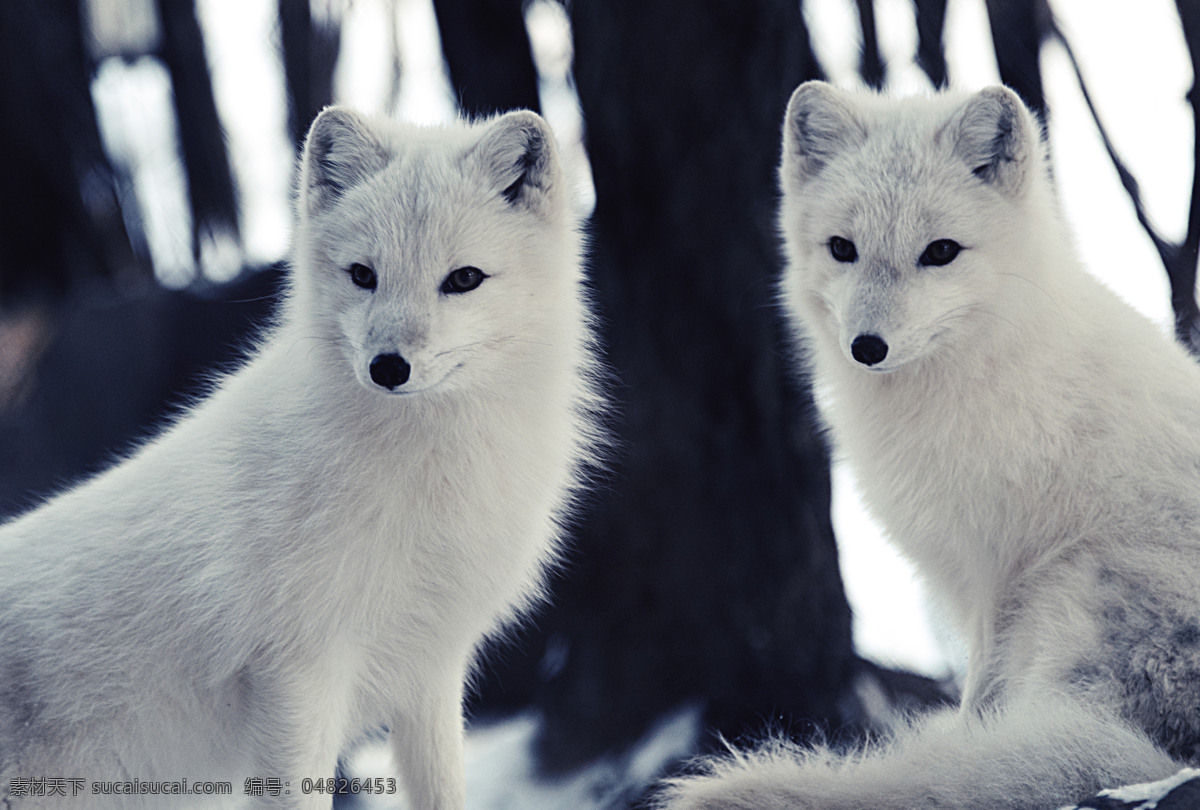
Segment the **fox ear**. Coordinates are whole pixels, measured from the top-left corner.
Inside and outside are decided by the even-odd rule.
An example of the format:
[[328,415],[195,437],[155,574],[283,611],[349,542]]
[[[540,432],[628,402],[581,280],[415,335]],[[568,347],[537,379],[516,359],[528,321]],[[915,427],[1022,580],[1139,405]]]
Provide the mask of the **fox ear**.
[[538,114],[525,110],[519,110],[502,115],[491,121],[481,139],[471,153],[471,158],[477,161],[484,176],[498,194],[514,207],[543,211],[557,198],[561,184],[559,163],[553,134],[546,122]]
[[993,86],[978,92],[965,105],[958,120],[955,151],[967,164],[975,176],[1009,194],[1017,193],[1023,186],[1036,159],[1038,138],[1033,117],[1015,92],[1005,87]]
[[800,85],[794,92],[788,104],[783,131],[783,147],[782,170],[785,180],[803,182],[818,174],[839,151],[861,143],[866,137],[866,132],[850,104],[836,88],[822,81],[809,81]]
[[329,107],[320,113],[311,126],[305,142],[301,164],[301,194],[310,213],[326,209],[343,196],[351,188],[363,182],[383,169],[388,159],[387,154],[363,117],[345,108]]

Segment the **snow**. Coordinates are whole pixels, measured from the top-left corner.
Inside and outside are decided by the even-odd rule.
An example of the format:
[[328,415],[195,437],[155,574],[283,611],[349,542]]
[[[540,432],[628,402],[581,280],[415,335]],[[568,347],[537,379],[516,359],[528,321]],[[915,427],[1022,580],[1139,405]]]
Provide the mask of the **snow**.
[[[1200,769],[1184,768],[1173,776],[1156,782],[1135,784],[1115,789],[1101,791],[1097,796],[1114,802],[1131,803],[1125,810],[1155,810],[1160,802],[1167,798],[1172,791],[1191,780],[1200,780]],[[1171,806],[1177,808],[1185,807],[1177,796],[1172,798]],[[1061,810],[1078,810],[1078,807],[1066,807]],[[1084,806],[1097,806],[1091,801]],[[1111,806],[1105,803],[1098,806]]]
[[1131,801],[1161,798],[1175,788],[1194,778],[1200,778],[1200,769],[1184,768],[1174,776],[1156,782],[1131,785],[1117,789],[1102,791],[1100,795],[1120,801]]
[[[672,763],[694,752],[701,732],[700,711],[695,707],[684,707],[660,720],[629,752],[604,758],[577,772],[559,777],[538,775],[532,749],[539,723],[536,712],[525,712],[502,721],[484,724],[469,730],[466,749],[467,810],[590,810],[627,807]],[[393,773],[390,754],[383,743],[367,745],[350,760],[348,776],[366,779]],[[396,797],[362,794],[356,807],[362,810],[401,810],[404,806]]]

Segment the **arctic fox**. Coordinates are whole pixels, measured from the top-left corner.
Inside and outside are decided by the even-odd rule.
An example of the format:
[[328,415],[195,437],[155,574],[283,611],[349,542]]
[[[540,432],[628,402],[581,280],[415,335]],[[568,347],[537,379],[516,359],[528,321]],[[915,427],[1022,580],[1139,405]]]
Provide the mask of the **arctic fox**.
[[[549,128],[538,115],[523,110],[474,124],[419,129],[330,107],[314,121],[301,158],[293,268],[278,322],[249,361],[167,431],[110,470],[0,528],[0,793],[10,806],[173,807],[162,795],[105,795],[110,787],[147,791],[159,782],[232,782],[231,803],[297,808],[328,808],[337,759],[363,733],[386,726],[401,779],[372,780],[374,790],[406,793],[414,810],[456,810],[464,805],[461,698],[476,647],[541,596],[544,566],[554,559],[563,521],[598,446],[595,354],[582,276],[579,224]],[[30,780],[76,779],[59,799],[28,799]],[[194,807],[203,797],[183,795],[176,800]]]
[[1184,351],[1080,268],[1059,211],[1037,122],[1015,94],[1004,88],[899,101],[806,82],[791,98],[784,125],[780,223],[788,262],[780,293],[817,390],[819,407],[836,449],[854,468],[868,506],[947,608],[970,646],[961,708],[913,721],[881,743],[849,755],[776,743],[710,761],[664,788],[660,804],[672,808],[1056,808],[1109,785],[1158,779],[1200,759],[1200,369]]

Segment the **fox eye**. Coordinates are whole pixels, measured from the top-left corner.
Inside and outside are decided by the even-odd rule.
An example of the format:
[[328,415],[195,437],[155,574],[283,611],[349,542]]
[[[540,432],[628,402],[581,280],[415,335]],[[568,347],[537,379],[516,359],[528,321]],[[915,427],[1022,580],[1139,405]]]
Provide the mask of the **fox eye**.
[[918,261],[919,266],[943,266],[954,260],[961,250],[961,245],[950,239],[939,239],[928,244]]
[[834,259],[843,263],[850,263],[856,261],[858,255],[854,243],[840,236],[833,236],[828,243],[830,252]]
[[362,288],[370,290],[374,290],[377,285],[377,278],[375,272],[369,267],[360,263],[353,263],[347,271],[353,283]]
[[454,270],[446,277],[441,286],[441,292],[447,294],[460,294],[476,289],[488,276],[476,267],[468,266]]

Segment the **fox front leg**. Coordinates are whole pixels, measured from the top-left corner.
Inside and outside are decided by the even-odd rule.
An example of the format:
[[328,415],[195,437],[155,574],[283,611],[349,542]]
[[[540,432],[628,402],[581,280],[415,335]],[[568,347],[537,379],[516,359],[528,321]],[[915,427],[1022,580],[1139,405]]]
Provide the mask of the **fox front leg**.
[[465,803],[465,785],[463,747],[464,737],[461,681],[456,681],[452,687],[448,686],[399,714],[391,729],[391,746],[402,784],[412,807],[424,810],[463,810]]
[[[337,688],[337,680],[319,668],[311,667],[280,673],[257,672],[243,678],[249,709],[246,716],[253,770],[245,781],[245,790],[252,791],[253,807],[285,810],[331,810],[332,798],[328,792],[305,789],[307,784],[336,777],[337,756],[341,743],[340,724],[348,710],[343,692]],[[256,790],[258,780],[266,783],[261,793]]]

